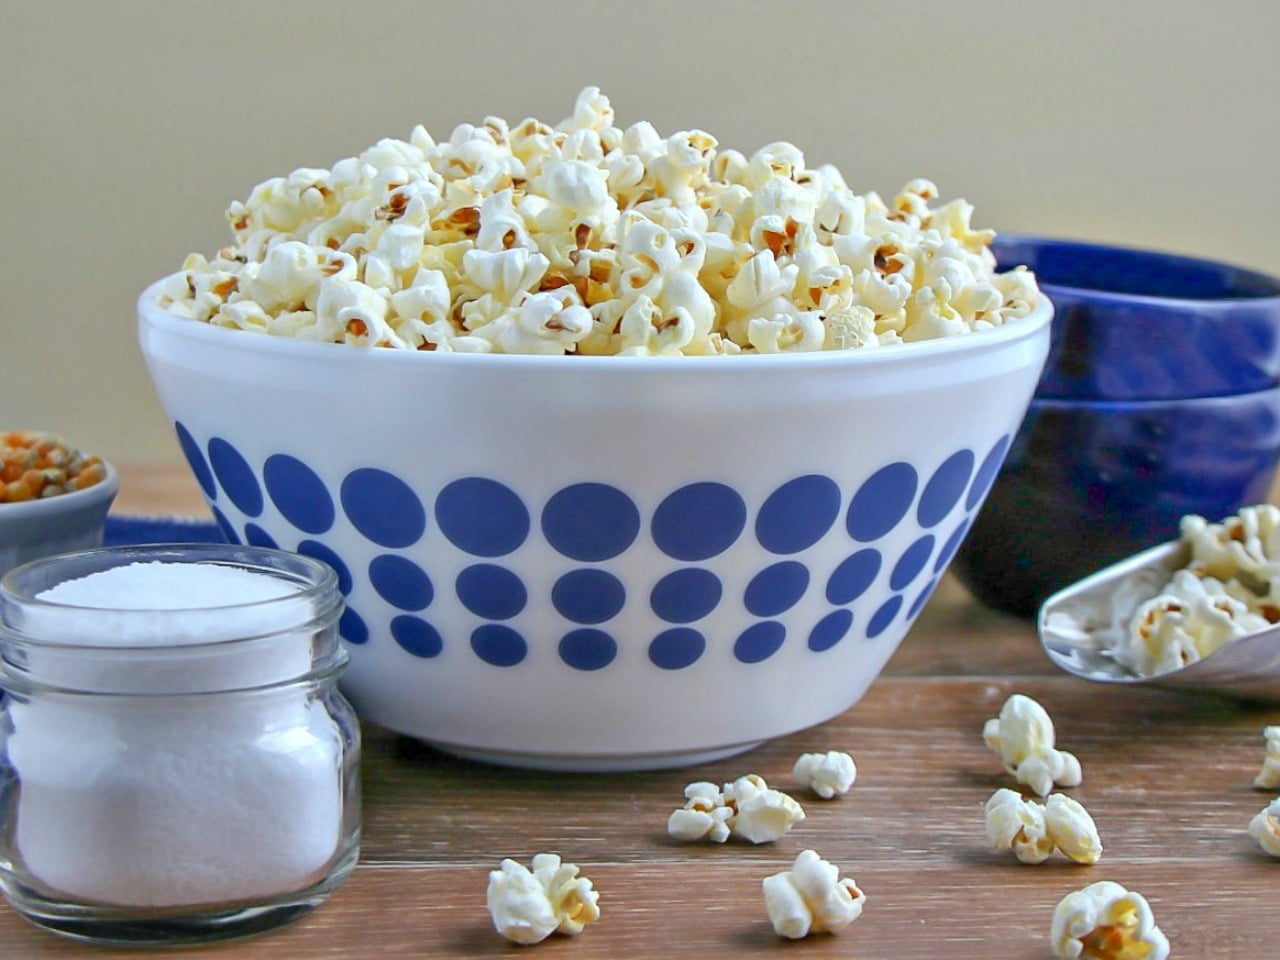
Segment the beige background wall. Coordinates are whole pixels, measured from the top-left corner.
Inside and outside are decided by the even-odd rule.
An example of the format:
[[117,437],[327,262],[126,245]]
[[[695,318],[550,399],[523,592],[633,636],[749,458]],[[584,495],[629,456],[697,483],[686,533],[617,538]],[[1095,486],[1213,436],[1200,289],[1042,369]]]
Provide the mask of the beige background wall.
[[922,3],[653,0],[625,2],[297,2],[23,2],[0,0],[0,428],[47,428],[118,461],[177,461],[179,455],[134,345],[134,300],[148,281],[177,269],[188,250],[212,251],[230,240],[222,210],[261,180],[303,166],[329,166],[384,136],[405,137],[418,121],[438,136],[487,114],[558,121],[581,86],[597,84],[611,97],[621,125],[648,118],[664,133],[697,126],[745,152],[777,138],[797,142],[812,162],[835,162],[855,189],[894,192],[910,177],[925,176],[977,205],[976,223],[1002,230],[1105,240],[1209,256],[1280,273],[1280,55],[1280,5],[1270,0],[1102,0]]

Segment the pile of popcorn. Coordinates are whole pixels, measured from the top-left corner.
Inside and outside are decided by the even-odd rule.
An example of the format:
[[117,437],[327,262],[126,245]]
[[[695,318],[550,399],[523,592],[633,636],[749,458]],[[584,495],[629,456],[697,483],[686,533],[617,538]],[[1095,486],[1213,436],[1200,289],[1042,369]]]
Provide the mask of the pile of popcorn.
[[1022,268],[996,275],[990,231],[971,228],[972,206],[960,199],[932,206],[939,193],[933,183],[917,178],[886,204],[876,193],[854,194],[834,166],[807,167],[801,150],[786,142],[770,143],[748,157],[698,129],[662,137],[648,121],[619,128],[608,99],[594,86],[580,92],[570,117],[554,127],[531,118],[512,126],[499,117],[457,127],[448,140],[437,142],[419,125],[406,141],[385,139],[328,170],[303,168],[261,184],[227,211],[236,242],[210,259],[194,253],[162,285],[158,303],[177,315],[212,324],[300,339],[406,349],[502,353],[669,356],[791,352],[871,347],[971,333],[1025,317],[1040,299],[1033,274]]
[[1115,658],[1139,675],[1151,676],[1179,669],[1204,658],[1234,640],[1266,628],[1280,620],[1280,508],[1267,504],[1243,508],[1220,523],[1211,523],[1194,514],[1180,520],[1180,539],[1190,552],[1187,566],[1174,572],[1169,582],[1139,607],[1130,622],[1127,635],[1114,651]]

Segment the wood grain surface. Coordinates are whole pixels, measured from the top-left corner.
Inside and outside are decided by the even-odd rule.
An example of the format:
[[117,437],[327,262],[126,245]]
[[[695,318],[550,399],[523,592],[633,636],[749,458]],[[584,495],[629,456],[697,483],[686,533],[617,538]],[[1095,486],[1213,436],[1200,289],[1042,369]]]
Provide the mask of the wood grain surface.
[[[1272,796],[1251,787],[1263,757],[1262,727],[1280,721],[1280,709],[1147,689],[1117,691],[1058,674],[1040,653],[1032,624],[981,608],[950,578],[939,589],[881,678],[855,708],[819,727],[771,742],[752,752],[692,769],[620,775],[551,774],[510,770],[463,761],[365,725],[363,857],[350,879],[324,906],[289,926],[252,938],[181,950],[184,957],[280,960],[303,958],[512,957],[527,948],[551,958],[813,957],[1047,960],[1052,909],[1063,895],[1095,880],[1113,879],[1146,895],[1176,957],[1259,959],[1274,956],[1280,939],[1280,861],[1264,856],[1245,831],[1249,820]],[[1087,868],[1058,857],[1034,867],[988,849],[982,805],[996,788],[1014,785],[980,738],[983,723],[1013,691],[1040,699],[1056,721],[1059,745],[1081,758],[1085,782],[1070,792],[1093,813],[1105,845],[1101,863]],[[602,918],[577,938],[554,937],[532,948],[515,947],[492,931],[485,907],[486,875],[507,855],[526,862],[539,851],[553,851],[578,864],[599,890]],[[756,772],[803,802],[808,817],[776,844],[688,845],[667,839],[664,822],[690,779],[722,781]],[[862,918],[841,933],[792,942],[776,938],[765,914],[760,882],[811,847],[852,876],[869,897]],[[37,930],[10,909],[0,907],[0,958],[155,958],[179,951],[107,949],[81,944]],[[126,471],[118,512],[199,514],[203,508],[184,470]],[[799,752],[845,749],[858,761],[858,781],[848,796],[825,802],[790,784],[790,767]]]

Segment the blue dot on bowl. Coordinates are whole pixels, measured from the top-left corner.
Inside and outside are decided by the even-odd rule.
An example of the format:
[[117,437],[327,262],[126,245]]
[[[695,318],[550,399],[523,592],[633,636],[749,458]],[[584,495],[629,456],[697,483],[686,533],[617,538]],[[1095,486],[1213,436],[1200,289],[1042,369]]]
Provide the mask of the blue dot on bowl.
[[799,477],[785,483],[770,494],[762,506],[756,520],[756,536],[761,545],[771,552],[784,555],[796,553],[816,543],[833,525],[839,513],[841,495],[838,485],[828,477],[814,474]]
[[951,560],[960,546],[972,523],[973,517],[967,517],[961,521],[953,532],[944,543],[934,564],[933,573],[940,573]]
[[849,535],[859,542],[870,542],[888,534],[906,515],[914,499],[918,483],[918,475],[914,467],[904,462],[896,462],[880,469],[864,482],[853,497],[847,513],[846,524]]
[[772,656],[783,644],[786,634],[785,626],[775,621],[764,621],[753,625],[742,632],[734,643],[734,655],[741,662],[751,664],[761,662]]
[[665,575],[654,587],[650,596],[650,606],[656,615],[667,622],[680,624],[693,622],[711,613],[719,603],[722,595],[721,581],[710,571],[699,568],[685,568]]
[[959,500],[969,482],[974,466],[974,455],[971,450],[963,449],[954,454],[941,464],[927,483],[921,495],[917,511],[917,518],[922,528],[931,528],[943,520]]
[[651,662],[660,668],[670,670],[683,669],[695,663],[704,653],[706,646],[706,639],[699,631],[686,627],[675,627],[661,633],[650,642],[648,653]]
[[237,531],[224,514],[216,507],[211,507],[211,512],[217,525],[225,540],[231,544],[239,544],[242,542]]
[[423,536],[426,526],[426,515],[420,500],[407,483],[389,472],[375,468],[360,468],[348,474],[341,483],[340,498],[344,512],[355,528],[370,541],[383,547],[398,548],[410,546]]
[[700,482],[685,486],[668,495],[655,510],[651,525],[653,538],[660,549],[669,556],[681,561],[701,561],[720,554],[733,544],[743,531],[746,520],[746,506],[740,495],[730,487],[717,482]]
[[527,590],[522,580],[511,570],[492,564],[476,564],[466,568],[459,573],[455,584],[458,597],[466,608],[478,616],[493,620],[504,620],[513,617],[523,610],[527,601]]
[[524,543],[530,530],[530,515],[524,503],[514,491],[497,481],[479,477],[470,477],[451,482],[442,489],[435,502],[436,521],[445,536],[458,548],[476,556],[497,557],[511,553]]
[[369,564],[369,576],[372,586],[383,599],[397,608],[409,611],[421,611],[431,604],[434,596],[433,586],[427,574],[415,563],[407,558],[392,554],[383,554],[374,558]]
[[640,512],[628,496],[614,487],[600,483],[579,483],[561,490],[552,496],[543,509],[541,521],[543,533],[552,547],[565,556],[581,562],[598,562],[612,558],[624,552],[634,541],[640,529]]
[[250,522],[245,525],[245,533],[244,542],[253,546],[274,549],[278,549],[278,545],[274,538],[264,529],[255,523]]
[[907,613],[907,620],[914,619],[922,609],[934,590],[938,582],[936,577],[925,587],[913,602]]
[[217,490],[211,470],[198,444],[183,423],[175,421],[175,430],[182,451],[205,496],[211,500],[216,499]]
[[210,439],[208,446],[209,461],[220,485],[234,505],[246,516],[256,517],[261,514],[264,503],[261,489],[252,469],[236,448],[220,437]]
[[473,651],[480,659],[494,666],[505,667],[515,666],[525,659],[528,651],[527,644],[521,634],[506,625],[498,624],[486,624],[474,629],[470,640]]
[[974,476],[965,500],[966,509],[971,510],[985,497],[999,472],[1010,443],[1010,436],[1006,434],[999,439],[984,459]]
[[868,622],[867,631],[867,637],[873,639],[879,636],[892,622],[901,608],[903,602],[901,595],[893,595],[876,610]]
[[434,626],[418,617],[407,615],[398,615],[392,619],[390,626],[391,635],[397,644],[406,651],[414,656],[422,658],[432,658],[439,655],[443,648],[443,641],[438,631]]
[[345,596],[349,594],[353,587],[353,578],[347,565],[333,550],[323,543],[313,540],[303,540],[298,544],[296,552],[324,562],[330,566],[336,573],[340,592]]
[[625,604],[626,592],[622,583],[617,577],[603,570],[590,568],[571,571],[558,578],[552,589],[552,603],[556,610],[565,618],[576,623],[587,624],[597,624],[605,622],[618,614]]
[[865,548],[853,554],[840,563],[828,579],[826,590],[826,596],[829,602],[839,605],[850,603],[864,593],[873,583],[881,568],[882,560],[880,552],[873,548]]
[[926,534],[910,545],[896,564],[890,576],[890,587],[894,590],[900,590],[910,584],[924,567],[932,552],[935,542],[933,535]]
[[823,617],[811,632],[808,641],[809,648],[816,652],[824,651],[836,645],[846,636],[853,623],[853,613],[846,609],[838,609]]
[[343,639],[352,644],[359,645],[364,644],[369,638],[369,630],[365,621],[355,610],[348,606],[344,610],[338,621],[338,632]]
[[313,470],[297,458],[284,454],[273,454],[264,462],[263,477],[267,492],[280,514],[295,527],[306,533],[321,534],[331,529],[335,519],[335,505],[325,484]]
[[809,584],[809,571],[804,564],[794,561],[781,561],[766,568],[755,575],[749,583],[744,593],[744,605],[751,614],[761,617],[773,617],[791,608],[803,595]]
[[569,632],[561,640],[558,647],[558,652],[562,660],[571,667],[584,671],[592,671],[601,669],[612,663],[617,654],[617,643],[609,634],[599,629],[585,628]]

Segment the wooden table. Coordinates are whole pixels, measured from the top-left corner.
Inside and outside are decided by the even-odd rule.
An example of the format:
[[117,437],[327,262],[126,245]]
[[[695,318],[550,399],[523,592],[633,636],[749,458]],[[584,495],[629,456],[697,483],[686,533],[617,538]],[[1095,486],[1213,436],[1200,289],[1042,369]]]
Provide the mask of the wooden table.
[[[1280,862],[1264,856],[1245,831],[1249,820],[1272,797],[1251,787],[1263,756],[1262,727],[1280,721],[1280,706],[1263,708],[1150,690],[1114,692],[1057,673],[1041,655],[1031,624],[982,608],[952,580],[942,584],[883,675],[858,705],[823,726],[769,743],[748,754],[693,769],[624,775],[558,775],[501,769],[460,761],[373,727],[365,726],[363,853],[353,876],[323,907],[293,925],[254,938],[184,950],[182,956],[276,960],[304,958],[511,957],[521,950],[493,933],[485,907],[486,876],[506,855],[526,862],[539,851],[555,851],[581,866],[601,893],[602,919],[576,938],[554,937],[533,948],[539,955],[578,958],[779,956],[1015,960],[1052,957],[1047,933],[1054,906],[1065,893],[1099,879],[1115,880],[1146,895],[1178,958],[1275,957],[1280,939]],[[1100,864],[1083,868],[1059,857],[1031,867],[986,846],[982,805],[996,788],[1013,785],[980,737],[983,723],[1013,691],[1040,699],[1057,723],[1059,745],[1081,757],[1086,779],[1071,794],[1088,806],[1106,846]],[[683,845],[667,839],[664,822],[690,779],[722,781],[756,771],[803,802],[809,817],[775,845]],[[863,917],[842,933],[793,943],[775,937],[764,911],[759,881],[811,846],[855,879],[869,898]],[[127,513],[203,513],[197,491],[184,470],[127,471],[116,510]],[[166,951],[107,950],[70,942],[27,925],[11,910],[0,907],[0,958],[157,957]],[[847,749],[858,762],[858,782],[849,795],[826,803],[789,786],[790,766],[801,751]]]

